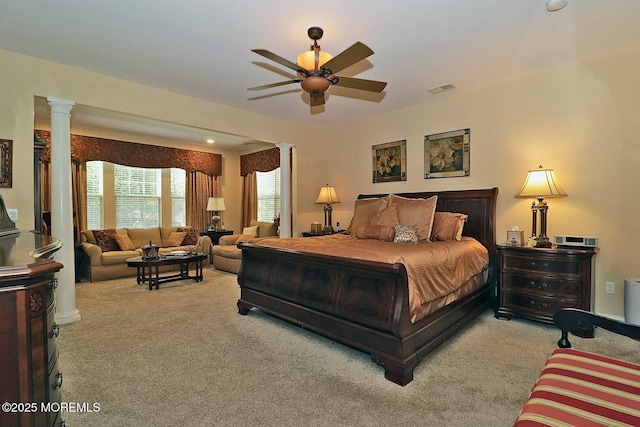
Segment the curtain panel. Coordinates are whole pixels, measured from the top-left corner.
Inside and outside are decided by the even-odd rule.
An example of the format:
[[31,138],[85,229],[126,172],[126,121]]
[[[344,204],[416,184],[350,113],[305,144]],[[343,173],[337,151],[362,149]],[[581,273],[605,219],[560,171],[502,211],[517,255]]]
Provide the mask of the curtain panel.
[[[99,160],[132,167],[161,168],[179,168],[185,170],[189,173],[197,171],[213,176],[222,176],[222,156],[219,154],[165,147],[93,137],[78,135],[71,135],[70,139],[72,160],[80,162],[95,161]],[[51,140],[49,131],[35,130],[36,136],[48,143],[42,154],[42,161],[50,161],[50,148]]]

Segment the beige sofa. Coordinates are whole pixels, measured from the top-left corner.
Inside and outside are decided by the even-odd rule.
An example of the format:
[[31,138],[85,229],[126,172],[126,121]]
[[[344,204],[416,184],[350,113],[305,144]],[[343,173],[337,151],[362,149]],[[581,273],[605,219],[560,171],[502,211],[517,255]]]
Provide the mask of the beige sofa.
[[[237,274],[240,268],[242,257],[242,251],[237,246],[238,240],[242,234],[235,234],[231,235],[223,236],[219,239],[219,244],[213,246],[212,250],[213,256],[213,266],[217,269]],[[257,236],[248,240],[248,242],[254,243],[266,238],[277,236],[278,232],[277,224],[273,223],[252,221],[250,226],[257,226]]]
[[[117,243],[111,248],[107,248],[110,242],[104,242],[104,235],[114,233],[108,230],[86,230],[81,232],[82,244],[81,277],[92,282],[119,278],[136,276],[136,268],[126,266],[126,260],[142,255],[141,247],[150,243],[158,245],[160,254],[177,250],[188,250],[194,247],[200,253],[209,255],[212,244],[208,235],[200,236],[196,229],[190,232],[195,233],[196,245],[184,245],[177,243],[181,235],[171,233],[178,232],[178,227],[154,227],[148,228],[115,229],[115,234],[127,236],[129,240],[121,238],[134,246],[124,250]],[[166,271],[178,268],[180,266],[164,266]],[[96,242],[96,234],[103,241]],[[101,243],[108,250],[104,251],[99,244]],[[202,263],[208,266],[209,258]],[[113,241],[118,240],[114,236]],[[188,228],[184,227],[180,230]]]

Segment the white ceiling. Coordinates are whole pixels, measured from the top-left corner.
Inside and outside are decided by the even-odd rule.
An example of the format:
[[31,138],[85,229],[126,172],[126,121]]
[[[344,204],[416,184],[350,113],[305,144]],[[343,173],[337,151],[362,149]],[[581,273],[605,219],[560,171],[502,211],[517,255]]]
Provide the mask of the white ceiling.
[[[556,12],[547,12],[544,0],[399,0],[394,2],[375,0],[326,0],[314,3],[280,0],[265,1],[245,0],[222,1],[206,0],[112,0],[101,2],[82,0],[0,0],[0,48],[73,66],[281,119],[322,127],[368,117],[431,101],[449,93],[434,95],[427,90],[446,84],[453,84],[457,91],[468,91],[568,64],[590,60],[640,48],[640,0],[569,0],[568,7]],[[289,70],[252,52],[254,48],[266,49],[294,62],[299,53],[310,48],[306,30],[311,26],[321,26],[325,35],[319,42],[322,49],[336,55],[358,40],[368,45],[376,54],[338,74],[389,82],[381,95],[332,86],[325,107],[311,113],[306,97],[297,84],[252,93],[246,88],[295,78]],[[109,120],[118,120],[117,113],[110,112]],[[88,111],[87,116],[100,115],[100,111]],[[176,132],[182,130],[177,124],[171,124]],[[137,120],[129,118],[133,128]]]

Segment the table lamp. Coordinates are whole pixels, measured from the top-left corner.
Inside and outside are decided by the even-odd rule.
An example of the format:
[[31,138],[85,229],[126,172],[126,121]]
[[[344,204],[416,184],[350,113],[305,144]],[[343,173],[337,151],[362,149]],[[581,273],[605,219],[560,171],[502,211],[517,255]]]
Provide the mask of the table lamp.
[[332,222],[332,203],[341,203],[336,193],[335,188],[328,185],[321,187],[319,194],[315,202],[317,204],[325,204],[324,211],[324,230],[329,231],[333,231]]
[[225,210],[224,198],[219,197],[210,197],[207,204],[206,211],[213,211],[212,219],[213,227],[213,231],[218,231],[219,229],[218,224],[220,220],[219,212]]
[[[515,197],[520,198],[536,198],[539,203],[532,202],[532,236],[536,241],[535,247],[551,247],[551,243],[547,235],[547,217],[548,203],[543,199],[554,197],[566,197],[567,193],[560,187],[556,175],[552,169],[546,169],[541,166],[538,169],[529,171],[522,187]],[[536,237],[537,228],[536,223],[538,210],[540,213],[540,234]]]

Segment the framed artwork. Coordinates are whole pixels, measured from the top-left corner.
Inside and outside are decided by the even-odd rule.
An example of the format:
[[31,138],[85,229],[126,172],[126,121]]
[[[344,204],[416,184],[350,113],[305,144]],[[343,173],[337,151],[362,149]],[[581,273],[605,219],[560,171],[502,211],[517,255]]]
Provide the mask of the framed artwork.
[[12,188],[12,140],[0,139],[0,188]]
[[431,178],[456,177],[469,176],[470,172],[470,128],[425,136],[424,141],[424,157],[425,179]]
[[406,140],[391,142],[372,146],[373,174],[373,183],[399,181],[406,181]]

